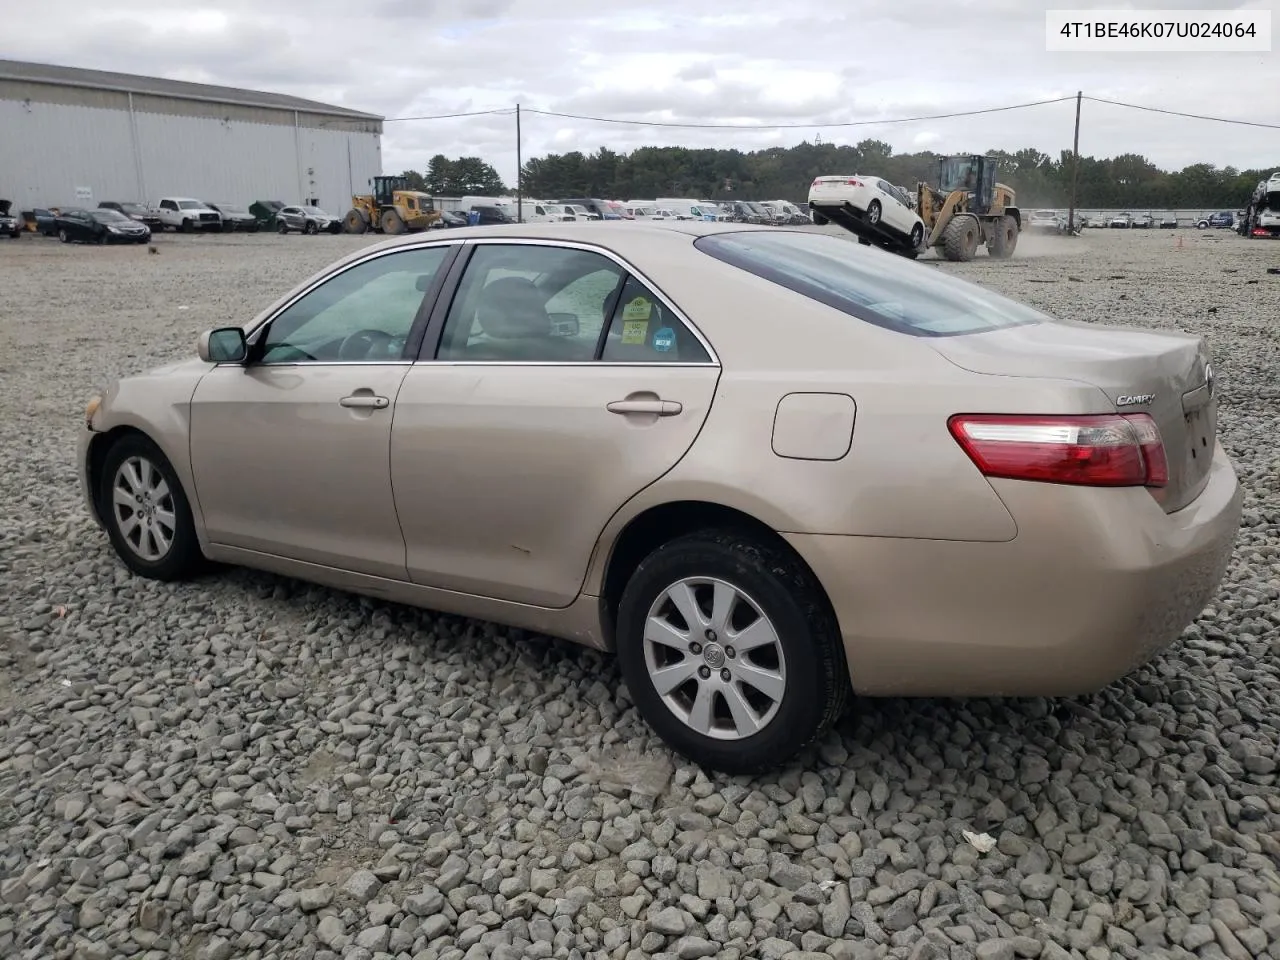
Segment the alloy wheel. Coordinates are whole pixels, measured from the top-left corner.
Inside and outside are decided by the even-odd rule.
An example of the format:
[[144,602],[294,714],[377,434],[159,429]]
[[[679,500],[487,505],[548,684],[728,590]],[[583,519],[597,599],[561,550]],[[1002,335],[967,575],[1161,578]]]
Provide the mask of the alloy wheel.
[[172,547],[177,528],[177,519],[173,495],[163,474],[151,460],[141,456],[134,456],[123,461],[117,469],[112,485],[112,516],[119,532],[128,547],[140,558],[151,563],[163,560]]
[[694,732],[717,740],[741,740],[761,732],[775,717],[787,687],[786,662],[778,632],[757,603],[744,592],[726,581],[712,578],[684,578],[664,589],[652,604],[644,625],[643,644],[645,665],[656,692],[670,711]]

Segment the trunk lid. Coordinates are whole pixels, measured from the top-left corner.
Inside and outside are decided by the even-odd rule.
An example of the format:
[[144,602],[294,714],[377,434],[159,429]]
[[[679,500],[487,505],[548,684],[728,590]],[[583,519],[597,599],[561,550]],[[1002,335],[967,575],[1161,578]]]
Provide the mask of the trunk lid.
[[1017,326],[990,332],[929,340],[929,345],[950,362],[971,372],[990,375],[1073,380],[1090,384],[1104,392],[1119,413],[1148,413],[1159,427],[1168,462],[1169,480],[1159,499],[1166,513],[1182,509],[1197,497],[1205,485],[1214,452],[1217,429],[1217,394],[1207,346],[1202,337],[1178,332],[1060,321]]

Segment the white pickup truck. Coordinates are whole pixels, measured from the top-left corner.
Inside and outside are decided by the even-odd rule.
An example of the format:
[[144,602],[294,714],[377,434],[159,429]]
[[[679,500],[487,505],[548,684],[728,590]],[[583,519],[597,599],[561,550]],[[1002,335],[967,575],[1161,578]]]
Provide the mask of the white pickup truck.
[[196,198],[162,198],[156,206],[156,213],[161,222],[160,231],[169,228],[183,232],[191,232],[197,229],[222,231],[222,217],[217,211],[207,206],[205,202]]

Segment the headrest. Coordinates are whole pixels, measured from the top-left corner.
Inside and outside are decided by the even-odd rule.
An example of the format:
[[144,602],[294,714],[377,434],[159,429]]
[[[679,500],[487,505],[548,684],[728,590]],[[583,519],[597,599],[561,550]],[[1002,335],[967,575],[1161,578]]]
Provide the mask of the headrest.
[[495,339],[513,339],[550,336],[551,322],[545,307],[543,294],[532,281],[522,277],[503,277],[488,284],[481,292],[476,317],[481,330],[488,336]]

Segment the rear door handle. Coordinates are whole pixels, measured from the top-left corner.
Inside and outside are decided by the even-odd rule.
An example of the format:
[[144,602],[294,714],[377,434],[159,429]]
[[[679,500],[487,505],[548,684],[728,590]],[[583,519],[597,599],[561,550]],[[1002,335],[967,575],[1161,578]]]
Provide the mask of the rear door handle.
[[623,400],[611,402],[606,406],[609,412],[617,414],[644,414],[655,415],[664,417],[677,415],[682,412],[682,404],[675,401],[652,399],[654,400]]
[[388,398],[369,394],[357,394],[341,398],[339,402],[343,407],[354,408],[372,408],[379,409],[386,408],[389,404]]

